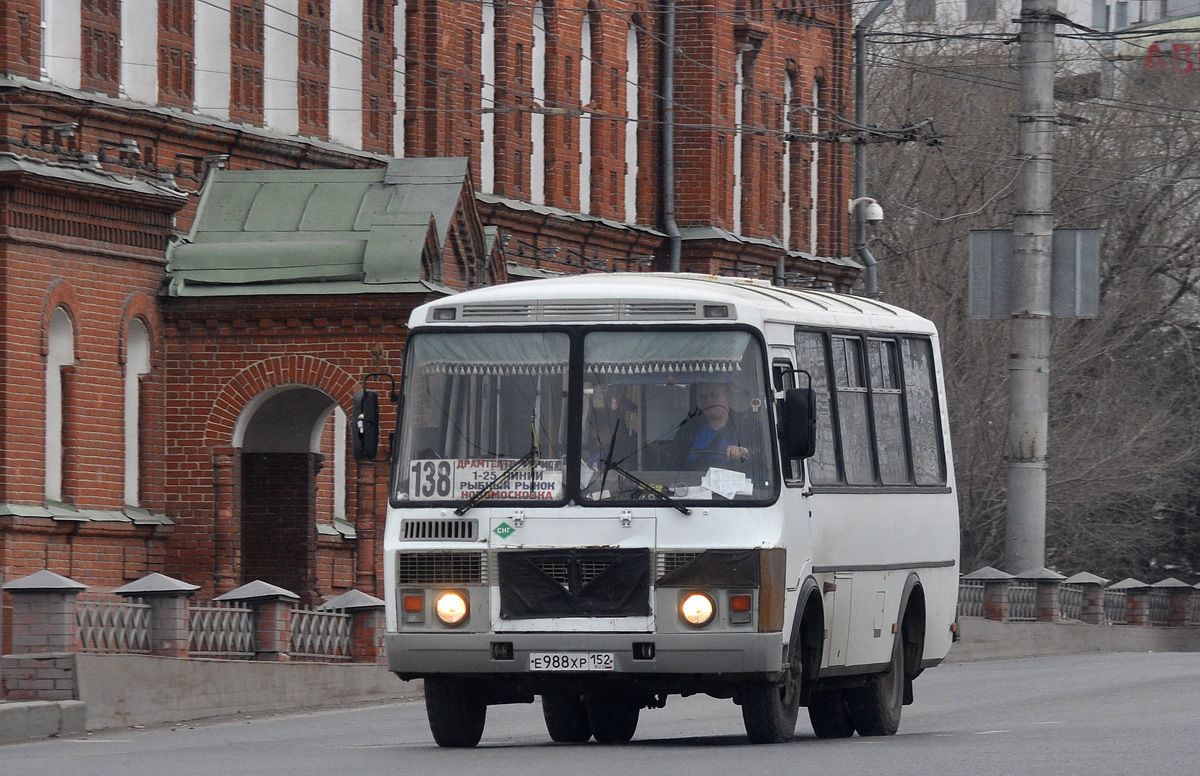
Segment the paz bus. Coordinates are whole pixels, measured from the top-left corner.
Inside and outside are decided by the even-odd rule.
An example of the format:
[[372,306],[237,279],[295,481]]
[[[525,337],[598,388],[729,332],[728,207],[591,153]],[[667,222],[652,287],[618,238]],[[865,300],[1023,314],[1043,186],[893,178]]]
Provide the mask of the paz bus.
[[437,745],[470,748],[481,740],[489,707],[540,700],[549,737],[558,742],[623,742],[633,738],[642,709],[662,708],[670,697],[706,694],[739,705],[747,736],[757,744],[791,740],[803,706],[818,738],[895,734],[919,673],[943,660],[952,643],[958,586],[958,513],[937,331],[929,321],[891,305],[847,295],[773,286],[763,281],[689,274],[617,273],[535,280],[467,291],[420,306],[412,312],[388,451],[379,450],[379,393],[365,389],[356,394],[351,436],[360,459],[385,452],[391,466],[384,549],[387,667],[403,680],[423,679],[428,721]]

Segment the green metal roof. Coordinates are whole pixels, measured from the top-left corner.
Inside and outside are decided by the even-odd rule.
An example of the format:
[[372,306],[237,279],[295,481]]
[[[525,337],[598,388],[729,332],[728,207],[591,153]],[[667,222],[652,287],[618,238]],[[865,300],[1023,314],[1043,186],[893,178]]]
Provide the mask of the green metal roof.
[[270,294],[414,293],[430,289],[422,272],[422,254],[431,247],[438,254],[464,196],[470,196],[465,158],[391,159],[386,168],[362,170],[290,170],[214,171],[205,184],[190,234],[168,247],[167,294],[174,296],[214,296]]

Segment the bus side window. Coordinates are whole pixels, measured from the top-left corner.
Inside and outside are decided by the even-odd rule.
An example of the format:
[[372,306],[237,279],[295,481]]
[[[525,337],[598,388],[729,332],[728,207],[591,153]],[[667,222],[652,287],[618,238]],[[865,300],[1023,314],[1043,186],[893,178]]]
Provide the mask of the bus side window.
[[815,455],[808,460],[808,472],[814,484],[835,484],[842,481],[837,460],[837,444],[834,433],[830,391],[829,364],[826,347],[826,337],[822,332],[798,330],[796,334],[797,366],[811,376],[813,388],[816,394],[817,430],[817,445]]
[[912,449],[912,461],[916,485],[943,485],[946,481],[946,469],[941,420],[937,399],[936,380],[931,340],[920,338],[906,338],[902,340],[906,404]]

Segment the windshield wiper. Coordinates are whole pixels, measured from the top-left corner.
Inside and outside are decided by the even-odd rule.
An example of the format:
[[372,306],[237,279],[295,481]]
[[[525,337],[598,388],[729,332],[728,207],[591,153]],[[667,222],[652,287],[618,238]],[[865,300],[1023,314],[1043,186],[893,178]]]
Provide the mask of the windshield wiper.
[[612,460],[614,450],[620,422],[619,417],[615,423],[606,458],[602,462],[604,466],[599,493],[603,493],[609,471],[613,470],[629,479],[646,491],[656,496],[686,516],[691,514],[691,509],[675,500],[660,489],[644,481],[631,473]]
[[529,463],[531,472],[531,483],[532,481],[532,473],[540,458],[539,450],[535,446],[525,455],[514,462],[465,503],[454,509],[455,516],[461,516],[481,502],[496,488],[504,483],[519,468],[526,463]]

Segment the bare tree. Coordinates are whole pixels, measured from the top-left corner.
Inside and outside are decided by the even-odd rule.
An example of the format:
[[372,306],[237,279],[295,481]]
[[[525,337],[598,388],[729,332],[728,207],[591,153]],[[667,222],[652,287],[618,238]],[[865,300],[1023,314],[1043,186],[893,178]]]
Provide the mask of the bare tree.
[[[1058,320],[1053,325],[1047,563],[1066,571],[1086,570],[1112,577],[1194,576],[1200,565],[1200,543],[1196,539],[1200,461],[1200,309],[1195,288],[1200,273],[1200,129],[1195,98],[1164,80],[1148,82],[1090,74],[1072,59],[1073,77],[1063,84],[1112,82],[1108,96],[1090,89],[1063,91],[1064,96],[1090,99],[1058,102],[1061,129],[1055,143],[1055,214],[1057,227],[1103,229],[1100,316],[1093,320]],[[934,319],[942,332],[963,524],[963,563],[966,570],[1000,562],[1004,548],[1008,323],[967,319],[967,236],[970,229],[1011,228],[1013,185],[1021,162],[1016,153],[1016,51],[988,41],[972,48],[960,42],[885,47],[872,71],[871,115],[880,126],[900,126],[931,117],[943,141],[938,146],[880,145],[871,147],[870,190],[890,215],[872,239],[883,297]]]

